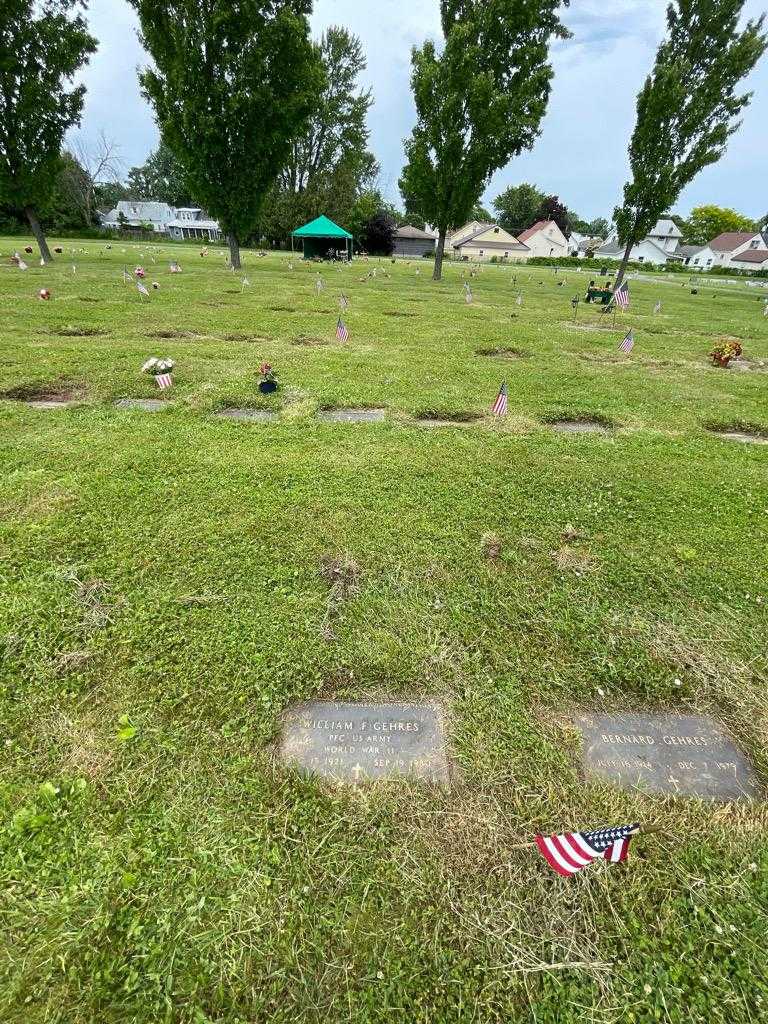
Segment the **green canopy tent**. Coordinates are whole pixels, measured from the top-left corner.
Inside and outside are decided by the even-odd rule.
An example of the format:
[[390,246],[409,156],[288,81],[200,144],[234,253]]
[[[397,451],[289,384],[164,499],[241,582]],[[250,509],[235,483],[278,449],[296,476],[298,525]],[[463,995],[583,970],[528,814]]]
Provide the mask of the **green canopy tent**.
[[303,244],[303,254],[305,259],[324,258],[330,250],[338,251],[343,248],[348,260],[351,260],[353,236],[326,217],[321,216],[291,233],[292,251],[294,238],[301,239]]

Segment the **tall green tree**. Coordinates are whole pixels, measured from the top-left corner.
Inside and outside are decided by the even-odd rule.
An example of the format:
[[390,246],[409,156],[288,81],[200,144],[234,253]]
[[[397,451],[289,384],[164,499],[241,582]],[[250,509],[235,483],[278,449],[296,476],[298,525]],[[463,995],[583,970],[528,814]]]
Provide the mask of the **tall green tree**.
[[144,164],[130,169],[127,179],[127,186],[135,199],[165,202],[175,207],[192,205],[193,200],[183,167],[170,148],[161,140],[156,149],[151,152]]
[[96,49],[96,40],[88,33],[82,0],[2,0],[0,7],[0,204],[25,215],[43,258],[47,261],[52,259],[40,221],[39,213],[51,201],[61,167],[61,147],[66,132],[80,121],[85,93],[85,86],[70,87],[75,75]]
[[739,83],[753,68],[766,48],[763,16],[739,29],[739,20],[746,0],[672,0],[667,9],[667,33],[657,52],[654,67],[638,97],[636,125],[629,148],[632,178],[624,187],[624,202],[613,212],[619,238],[626,250],[616,278],[617,287],[623,278],[633,245],[647,234],[665,211],[671,209],[683,190],[701,169],[718,161],[739,124],[738,117],[751,98],[751,93],[736,94]]
[[704,205],[692,209],[690,216],[681,228],[687,243],[695,245],[704,245],[724,232],[756,232],[760,226],[756,222],[732,209],[719,207],[715,205]]
[[447,230],[464,223],[494,172],[516,155],[532,147],[548,103],[553,72],[548,60],[550,39],[568,35],[559,18],[559,11],[569,0],[440,0],[441,21],[445,44],[441,54],[431,40],[412,51],[412,85],[418,120],[406,145],[407,163],[399,183],[407,207],[438,228],[434,280],[440,280]]
[[528,183],[523,183],[517,186],[510,186],[493,201],[493,207],[497,214],[499,225],[513,234],[518,233],[528,228],[536,221],[538,212],[546,197],[543,191]]
[[259,225],[262,233],[270,239],[283,240],[300,224],[324,214],[346,227],[358,195],[371,186],[379,170],[375,157],[368,149],[369,133],[367,117],[372,101],[370,90],[361,89],[358,78],[367,67],[360,39],[343,27],[331,26],[316,45],[326,73],[326,84],[319,96],[318,104],[304,132],[293,141],[287,161],[265,203]]
[[192,194],[221,224],[228,237],[232,266],[240,268],[240,241],[249,237],[256,228],[262,203],[288,158],[292,141],[300,135],[317,104],[324,82],[322,63],[309,38],[308,15],[312,12],[310,0],[143,0],[130,0],[139,15],[143,42],[156,65],[141,72],[140,81],[153,106],[162,137],[183,168]]
[[565,205],[561,203],[558,196],[554,195],[546,196],[541,204],[537,212],[536,221],[554,221],[566,237],[569,238],[572,230],[572,215]]

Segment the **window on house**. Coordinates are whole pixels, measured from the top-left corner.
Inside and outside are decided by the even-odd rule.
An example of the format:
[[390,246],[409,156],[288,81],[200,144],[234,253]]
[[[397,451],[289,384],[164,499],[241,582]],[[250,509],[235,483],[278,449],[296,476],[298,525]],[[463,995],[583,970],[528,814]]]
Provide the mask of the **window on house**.
[[645,257],[641,255],[639,256],[638,257],[638,262],[644,262]]
[[482,256],[484,255],[484,250],[479,250],[479,255]]
[[510,257],[509,256],[509,252],[507,251],[505,251],[504,256],[506,258]]
[[759,246],[759,241],[757,240],[753,240],[750,244],[750,249],[757,249]]
[[500,229],[497,227],[495,228],[494,229],[494,233],[498,234]]

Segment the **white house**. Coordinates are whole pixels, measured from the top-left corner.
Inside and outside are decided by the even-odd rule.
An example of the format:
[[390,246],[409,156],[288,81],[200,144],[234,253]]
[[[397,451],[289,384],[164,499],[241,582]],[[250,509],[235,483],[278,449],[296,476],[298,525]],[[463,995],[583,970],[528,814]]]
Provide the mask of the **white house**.
[[749,272],[755,272],[768,269],[768,250],[764,243],[764,248],[749,248],[732,257],[730,266],[735,269],[739,269]]
[[206,239],[214,241],[220,237],[221,233],[220,227],[217,221],[203,217],[203,211],[199,208],[179,208],[175,210],[176,217],[167,224],[168,232],[171,238],[179,240],[186,238]]
[[715,255],[709,245],[684,245],[678,247],[675,253],[683,258],[684,265],[689,266],[693,269],[704,271],[710,270],[715,263]]
[[709,247],[715,255],[715,266],[730,267],[738,267],[738,263],[734,262],[736,257],[749,250],[760,250],[768,247],[760,232],[724,232],[709,242]]
[[568,240],[556,223],[550,220],[537,222],[518,236],[518,241],[528,246],[530,251],[529,255],[535,257],[567,257],[569,253]]
[[[677,252],[682,233],[670,219],[661,219],[645,238],[633,246],[630,255],[630,261],[660,265],[664,265],[668,262],[680,262],[683,257]],[[610,239],[595,252],[595,259],[621,261],[624,254],[624,246],[620,245],[614,234]]]
[[147,224],[155,233],[166,235],[178,239],[194,237],[214,240],[219,239],[221,232],[218,222],[203,218],[200,208],[175,208],[166,203],[153,201],[121,200],[113,210],[103,216],[101,222],[103,227],[115,229],[126,227],[140,228]]
[[455,259],[477,261],[488,261],[495,256],[499,261],[520,262],[532,255],[528,247],[498,225],[481,225],[477,230],[466,237],[459,233],[455,234],[451,241],[451,251]]

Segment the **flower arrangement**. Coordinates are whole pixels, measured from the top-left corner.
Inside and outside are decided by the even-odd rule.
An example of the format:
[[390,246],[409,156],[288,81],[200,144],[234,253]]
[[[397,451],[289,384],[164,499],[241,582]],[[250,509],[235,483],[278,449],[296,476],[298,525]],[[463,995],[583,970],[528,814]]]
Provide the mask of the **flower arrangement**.
[[28,254],[32,254],[33,250],[32,246],[26,246],[24,251]]
[[137,266],[134,272],[135,276],[140,279],[144,279],[146,275],[144,268],[141,266]]
[[50,289],[44,288],[39,291],[39,298],[42,300],[50,300],[51,296]]
[[57,254],[62,254],[63,252],[63,248],[59,246],[58,246],[54,248],[54,252]]
[[142,366],[142,372],[148,373],[153,376],[158,387],[162,390],[172,387],[173,381],[171,374],[175,364],[173,360],[169,358],[158,359],[157,357],[151,357]]
[[275,391],[278,386],[276,378],[276,374],[272,365],[267,362],[261,362],[259,369],[261,379],[259,383],[259,390],[263,393],[270,393]]
[[731,359],[737,358],[741,356],[743,351],[742,346],[737,340],[724,338],[718,341],[715,345],[710,355],[714,365],[724,368],[727,368]]
[[170,262],[170,273],[181,273],[182,269],[177,261]]

